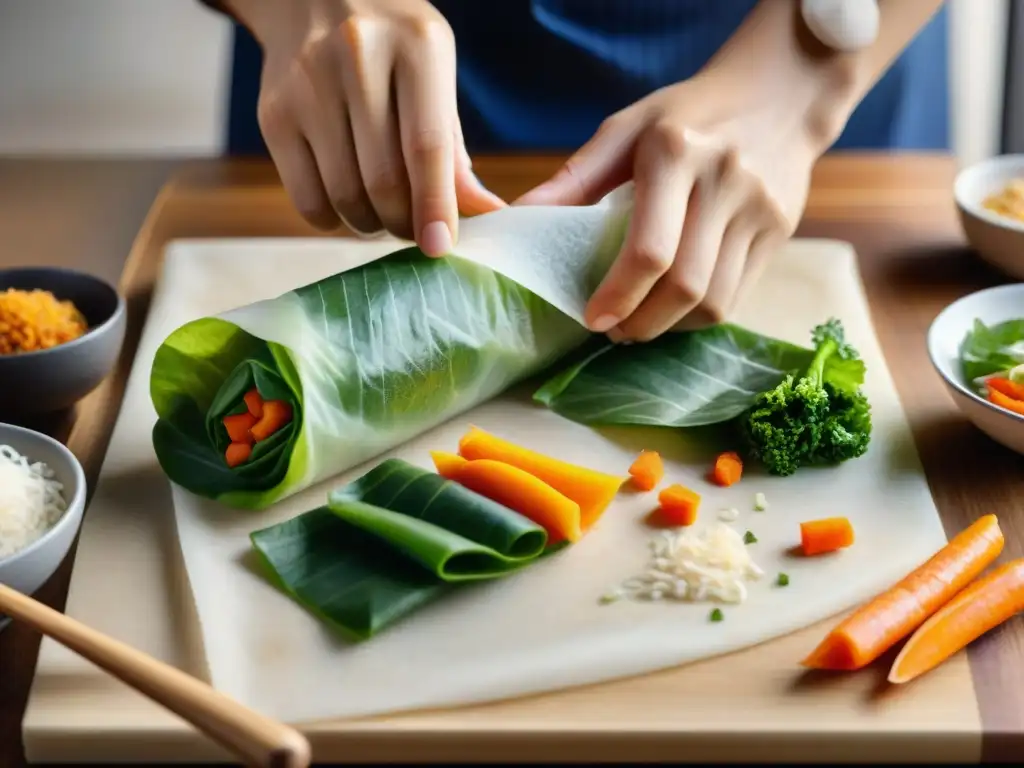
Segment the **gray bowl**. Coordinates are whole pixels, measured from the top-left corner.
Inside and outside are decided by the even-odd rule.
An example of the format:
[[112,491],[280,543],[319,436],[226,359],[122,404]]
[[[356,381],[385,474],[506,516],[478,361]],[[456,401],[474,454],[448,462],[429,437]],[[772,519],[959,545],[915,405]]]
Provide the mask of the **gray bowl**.
[[0,292],[10,288],[26,290],[37,289],[50,291],[59,299],[72,301],[86,318],[90,329],[79,338],[50,349],[0,356],[0,414],[21,418],[27,414],[58,411],[68,408],[96,388],[112,369],[119,355],[125,334],[126,318],[125,303],[114,287],[94,276],[68,269],[49,267],[0,270]]
[[[63,495],[68,508],[53,527],[26,547],[6,557],[0,557],[0,583],[31,596],[53,575],[65,558],[81,525],[87,493],[86,482],[82,467],[70,450],[60,443],[45,435],[25,428],[0,423],[0,445],[7,445],[33,462],[41,461],[54,471],[56,480],[63,484]],[[8,623],[0,614],[0,631]]]

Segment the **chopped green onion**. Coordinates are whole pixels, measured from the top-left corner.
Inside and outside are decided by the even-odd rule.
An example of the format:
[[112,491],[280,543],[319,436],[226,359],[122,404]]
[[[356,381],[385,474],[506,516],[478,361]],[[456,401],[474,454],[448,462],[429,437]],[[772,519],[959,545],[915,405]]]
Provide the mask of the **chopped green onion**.
[[777,577],[777,585],[783,587],[789,585],[790,581],[789,576],[785,573],[780,572]]
[[744,535],[743,540],[745,544],[749,544],[756,543],[758,540],[752,532],[748,530]]
[[709,618],[713,622],[719,622],[723,620],[724,616],[721,610],[716,608],[711,611]]
[[754,511],[764,511],[768,509],[768,504],[764,493],[759,492],[755,494],[754,501]]

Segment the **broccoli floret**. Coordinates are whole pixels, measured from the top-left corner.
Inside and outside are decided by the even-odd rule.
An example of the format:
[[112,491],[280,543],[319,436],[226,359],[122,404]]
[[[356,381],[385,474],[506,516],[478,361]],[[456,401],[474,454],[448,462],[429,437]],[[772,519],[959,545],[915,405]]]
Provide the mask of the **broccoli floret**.
[[859,353],[845,339],[845,331],[840,321],[836,318],[831,318],[825,322],[815,327],[812,331],[812,342],[816,350],[820,350],[831,342],[835,346],[829,354],[834,354],[843,360],[859,359]]
[[855,349],[846,342],[841,322],[833,318],[813,329],[814,355],[806,370],[798,377],[790,375],[775,388],[759,395],[755,402],[738,420],[738,426],[749,455],[759,460],[771,474],[783,476],[791,475],[803,466],[835,464],[861,455],[867,450],[871,429],[870,405],[859,389],[863,379],[863,366]]
[[872,425],[870,407],[866,397],[860,392],[848,393],[826,384],[825,389],[830,399],[830,407],[818,448],[813,452],[809,463],[815,465],[837,464],[863,455],[867,450],[870,439]]

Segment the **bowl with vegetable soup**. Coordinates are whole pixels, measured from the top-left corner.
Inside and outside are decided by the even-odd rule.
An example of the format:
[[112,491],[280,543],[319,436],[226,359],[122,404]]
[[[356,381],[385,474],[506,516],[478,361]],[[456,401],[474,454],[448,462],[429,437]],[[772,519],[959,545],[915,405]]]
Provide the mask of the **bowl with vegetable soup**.
[[956,404],[968,419],[993,439],[1016,452],[1024,454],[1024,284],[1009,284],[980,291],[961,298],[941,312],[930,327],[927,340],[929,356]]
[[[70,450],[52,438],[25,428],[0,423],[0,583],[28,595],[35,593],[55,572],[67,554],[80,526],[85,505],[86,483],[82,467]],[[9,623],[0,615],[0,629]]]

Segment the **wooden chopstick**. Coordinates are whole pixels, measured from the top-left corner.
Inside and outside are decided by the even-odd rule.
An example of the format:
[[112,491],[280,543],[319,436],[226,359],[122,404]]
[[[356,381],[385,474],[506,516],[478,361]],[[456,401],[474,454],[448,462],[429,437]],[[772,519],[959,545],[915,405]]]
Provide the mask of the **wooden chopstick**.
[[246,707],[203,682],[130,646],[103,634],[0,583],[0,612],[26,624],[62,644],[181,717],[249,765],[264,768],[306,768],[312,759],[308,740],[296,729],[266,717]]

